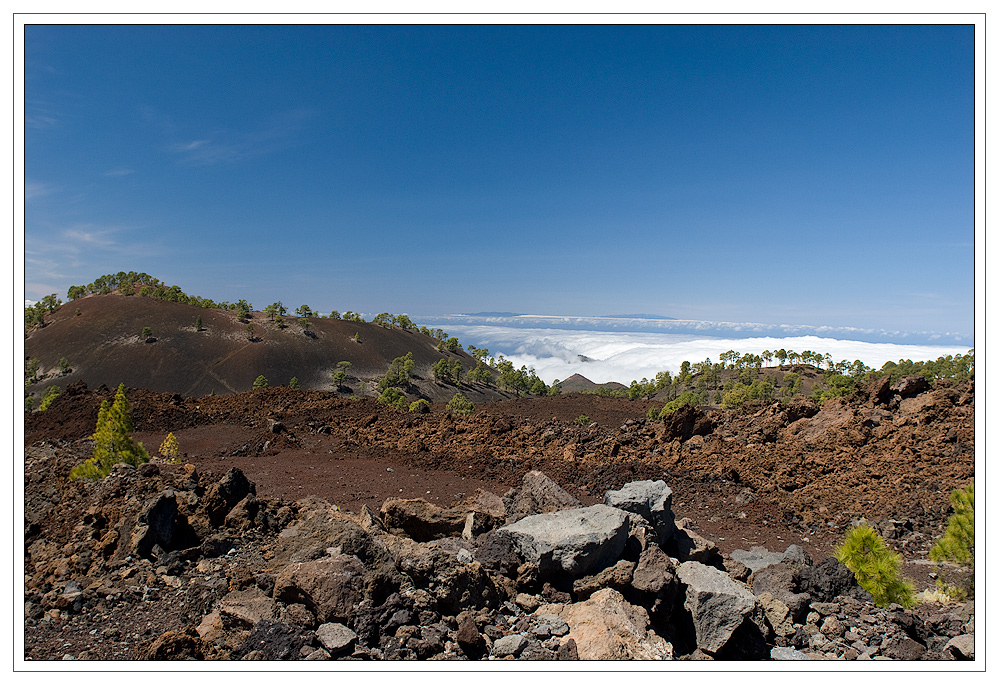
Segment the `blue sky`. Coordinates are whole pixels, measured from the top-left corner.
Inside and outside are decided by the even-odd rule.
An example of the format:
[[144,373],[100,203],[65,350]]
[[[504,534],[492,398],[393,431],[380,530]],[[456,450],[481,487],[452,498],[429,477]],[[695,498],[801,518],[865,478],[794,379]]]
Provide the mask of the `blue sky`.
[[971,337],[974,317],[974,46],[972,26],[36,26],[25,27],[25,297],[35,299],[119,270],[143,271],[205,298],[316,308],[432,316],[485,310],[583,316],[641,312],[697,320],[950,332]]

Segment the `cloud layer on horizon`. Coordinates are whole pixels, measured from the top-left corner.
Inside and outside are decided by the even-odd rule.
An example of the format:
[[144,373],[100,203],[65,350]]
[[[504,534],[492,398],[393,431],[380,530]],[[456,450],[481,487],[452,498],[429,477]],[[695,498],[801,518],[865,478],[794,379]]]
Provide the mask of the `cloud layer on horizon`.
[[[698,362],[708,358],[717,363],[720,354],[729,350],[757,354],[765,350],[785,349],[800,352],[806,350],[830,354],[835,361],[857,359],[874,368],[881,367],[886,361],[935,359],[941,356],[966,353],[971,346],[958,344],[944,345],[897,343],[881,343],[816,336],[743,336],[715,337],[690,334],[579,330],[482,325],[450,325],[447,333],[458,337],[462,344],[488,348],[492,356],[503,355],[517,366],[533,367],[540,378],[548,382],[579,374],[597,383],[615,381],[627,384],[634,379],[651,378],[664,369],[676,374],[682,361]],[[435,322],[434,326],[444,326],[446,322]]]
[[770,324],[755,322],[727,322],[633,316],[569,316],[502,313],[482,313],[433,316],[420,319],[432,319],[435,326],[494,326],[508,328],[547,329],[616,332],[683,334],[728,338],[765,337],[781,338],[807,336],[879,343],[893,343],[974,346],[972,335],[954,332],[906,331],[868,328],[794,324]]

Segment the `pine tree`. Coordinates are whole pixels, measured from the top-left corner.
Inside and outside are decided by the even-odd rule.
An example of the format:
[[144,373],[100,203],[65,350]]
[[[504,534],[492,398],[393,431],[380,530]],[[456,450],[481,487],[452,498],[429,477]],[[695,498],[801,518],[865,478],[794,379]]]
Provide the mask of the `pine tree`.
[[167,436],[159,448],[158,452],[163,457],[171,461],[179,459],[180,452],[179,443],[171,431]]
[[94,453],[92,458],[73,468],[70,473],[70,478],[80,478],[97,479],[108,475],[115,464],[125,463],[137,466],[149,461],[149,455],[140,443],[133,442],[131,435],[134,430],[130,406],[124,392],[124,387],[121,383],[116,393],[113,404],[109,404],[106,400],[102,401],[94,434],[91,437],[94,442]]
[[913,584],[900,576],[901,556],[889,549],[880,535],[869,524],[861,524],[848,531],[842,544],[835,551],[835,557],[853,572],[859,585],[871,594],[875,603],[881,607],[887,607],[893,603],[910,608],[914,603]]
[[931,549],[929,553],[932,560],[940,562],[948,561],[974,566],[975,523],[974,500],[974,482],[970,482],[966,489],[956,489],[951,492],[950,497],[954,512],[949,519],[947,528],[945,533]]
[[43,411],[47,410],[55,399],[60,393],[60,388],[57,386],[50,386],[47,390],[40,403],[38,410]]
[[[946,531],[929,551],[929,557],[937,563],[949,562],[956,563],[967,568],[970,572],[974,572],[975,564],[975,525],[974,480],[964,489],[954,489],[950,495],[953,513],[949,519]],[[949,584],[945,578],[949,574],[945,568],[939,567],[938,586],[951,597],[960,599],[965,597],[974,590],[974,576],[969,576],[956,585]]]
[[474,406],[472,402],[465,397],[461,392],[457,392],[446,405],[446,409],[452,414],[457,416],[464,417],[471,415],[474,410]]

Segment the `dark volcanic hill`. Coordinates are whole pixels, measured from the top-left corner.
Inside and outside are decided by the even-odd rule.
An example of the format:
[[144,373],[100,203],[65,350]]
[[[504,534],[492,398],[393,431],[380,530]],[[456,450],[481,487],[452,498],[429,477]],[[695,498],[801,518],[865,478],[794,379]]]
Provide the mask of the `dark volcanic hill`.
[[560,381],[559,385],[565,393],[583,392],[593,392],[601,388],[606,388],[610,390],[624,389],[629,387],[617,382],[596,383],[579,374],[574,374],[561,382]]
[[[294,376],[302,388],[335,391],[330,371],[342,360],[352,363],[343,394],[359,396],[378,394],[371,383],[383,375],[393,359],[412,352],[415,363],[411,396],[446,402],[459,389],[434,381],[430,366],[442,358],[460,361],[464,371],[475,367],[476,360],[464,352],[437,352],[438,340],[417,331],[366,323],[320,318],[311,319],[307,329],[300,318],[285,316],[286,328],[280,329],[263,312],[252,312],[253,340],[248,340],[247,325],[238,321],[234,311],[206,308],[136,296],[89,295],[69,302],[45,317],[45,326],[33,329],[25,339],[25,359],[35,358],[40,362],[40,380],[27,389],[36,394],[52,385],[64,387],[81,379],[92,389],[103,384],[113,388],[122,383],[127,387],[192,396],[248,391],[260,374],[272,385],[287,385]],[[461,391],[473,401],[508,397],[491,386],[462,384]],[[71,371],[63,375],[58,367],[59,360],[65,356]],[[145,326],[153,331],[149,342],[140,336]],[[201,315],[202,330],[196,330],[195,321]]]

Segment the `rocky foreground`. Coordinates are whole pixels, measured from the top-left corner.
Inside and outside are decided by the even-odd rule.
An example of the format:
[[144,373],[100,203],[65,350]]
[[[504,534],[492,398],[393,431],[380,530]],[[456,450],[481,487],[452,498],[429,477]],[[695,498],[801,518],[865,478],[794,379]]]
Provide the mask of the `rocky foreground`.
[[256,487],[235,467],[219,479],[203,479],[192,465],[147,464],[137,469],[120,465],[101,482],[51,484],[44,475],[63,472],[87,456],[84,448],[60,441],[26,448],[26,488],[33,508],[25,514],[25,658],[35,660],[671,660],[878,660],[949,660],[973,658],[973,604],[880,609],[835,559],[815,560],[794,544],[783,551],[737,550],[726,556],[672,513],[670,484],[653,480],[635,481],[604,494],[603,504],[585,506],[539,471],[529,471],[518,486],[501,496],[481,490],[448,508],[417,499],[387,499],[377,513],[364,507],[357,516],[313,497],[294,502],[256,496]]

